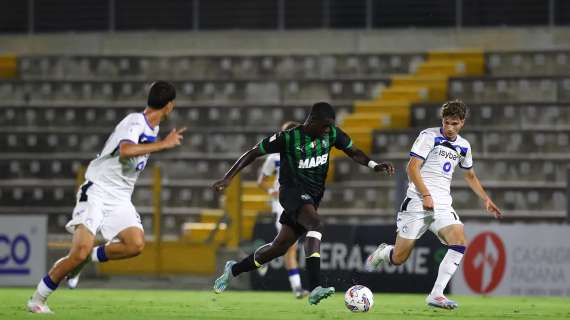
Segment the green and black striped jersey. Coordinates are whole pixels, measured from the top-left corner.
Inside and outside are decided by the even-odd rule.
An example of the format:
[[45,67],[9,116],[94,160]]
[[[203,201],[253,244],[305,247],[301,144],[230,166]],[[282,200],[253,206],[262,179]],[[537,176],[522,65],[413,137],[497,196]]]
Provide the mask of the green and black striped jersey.
[[325,182],[329,165],[329,155],[332,147],[342,150],[349,149],[352,145],[352,141],[348,135],[339,128],[335,126],[331,127],[330,132],[320,137],[313,140],[309,135],[305,133],[301,126],[299,126],[288,130],[279,132],[262,140],[258,145],[259,150],[264,154],[276,153],[280,153],[280,171],[279,182],[282,188],[295,187],[299,187],[310,195],[316,199],[320,199],[325,189]]

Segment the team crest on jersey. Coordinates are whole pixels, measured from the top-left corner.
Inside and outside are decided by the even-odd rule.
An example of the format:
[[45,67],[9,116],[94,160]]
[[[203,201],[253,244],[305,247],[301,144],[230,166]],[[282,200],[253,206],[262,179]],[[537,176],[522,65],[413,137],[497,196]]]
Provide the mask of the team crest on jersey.
[[[307,145],[301,146],[297,146],[296,149],[302,152],[305,152],[305,150],[307,147],[307,146],[311,149],[315,149],[317,145],[317,142],[313,141]],[[327,145],[325,141],[322,141],[322,145],[325,149],[327,146]]]
[[316,167],[327,163],[328,161],[328,154],[327,154],[319,156],[310,158],[311,159],[299,160],[299,164],[298,168],[301,169],[307,169]]
[[152,143],[156,141],[156,136],[146,135],[144,133],[139,136],[139,140],[138,142],[139,144]]

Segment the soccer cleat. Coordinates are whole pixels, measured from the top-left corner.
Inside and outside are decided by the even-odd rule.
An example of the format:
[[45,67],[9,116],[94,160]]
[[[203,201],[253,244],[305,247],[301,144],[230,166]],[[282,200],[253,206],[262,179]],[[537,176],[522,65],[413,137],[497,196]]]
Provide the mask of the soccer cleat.
[[449,299],[442,295],[436,296],[434,296],[430,294],[426,297],[426,301],[427,305],[434,307],[446,309],[450,310],[458,308],[458,304],[454,301]]
[[76,289],[78,285],[80,273],[79,272],[76,276],[72,277],[68,276],[66,277],[67,281],[67,285],[69,289]]
[[304,298],[304,297],[309,295],[309,292],[301,287],[293,289],[293,293],[295,297],[295,298],[300,299]]
[[91,263],[91,258],[89,255],[83,262],[74,269],[66,276],[67,284],[67,285],[69,289],[73,289],[77,288],[79,280],[79,277],[82,270],[90,261]]
[[46,303],[44,303],[30,299],[27,303],[27,310],[32,313],[49,314],[53,314],[53,313],[50,309]]
[[382,252],[388,245],[385,243],[381,243],[378,247],[373,253],[369,255],[365,263],[365,270],[371,272],[378,269],[383,263],[385,263],[384,259],[382,257]]
[[334,294],[335,293],[335,289],[334,287],[330,287],[324,288],[321,286],[317,286],[310,292],[308,300],[310,304],[315,305],[319,303],[322,300]]
[[237,262],[233,260],[229,260],[231,261],[227,261],[225,265],[223,274],[215,280],[213,289],[215,293],[220,293],[224,291],[227,287],[230,281],[233,276],[231,271],[233,264],[234,266]]

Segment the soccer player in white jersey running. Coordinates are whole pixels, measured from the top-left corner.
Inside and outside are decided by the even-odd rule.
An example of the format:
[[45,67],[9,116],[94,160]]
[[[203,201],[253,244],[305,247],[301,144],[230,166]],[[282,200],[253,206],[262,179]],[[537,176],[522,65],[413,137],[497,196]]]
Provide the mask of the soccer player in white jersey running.
[[[67,230],[73,234],[72,246],[68,255],[57,261],[45,277],[41,279],[34,294],[27,303],[27,309],[34,313],[52,313],[46,302],[48,297],[56,290],[59,284],[65,277],[74,278],[88,261],[99,262],[129,258],[139,255],[144,247],[144,233],[140,217],[131,201],[131,197],[137,177],[145,167],[151,153],[173,148],[181,144],[184,129],[178,130],[174,129],[162,140],[157,139],[160,124],[172,111],[175,105],[176,90],[169,82],[159,81],[151,85],[148,97],[148,106],[143,112],[129,114],[117,125],[106,142],[102,152],[89,164],[85,175],[86,181],[78,190],[76,206],[73,211],[72,218],[66,226]],[[99,232],[108,243],[94,248],[95,236]]]
[[[278,232],[281,230],[281,224],[279,220],[284,209],[279,202],[279,188],[280,154],[276,153],[274,154],[269,154],[265,160],[258,178],[258,185],[268,193],[272,197],[271,201],[272,211],[276,217],[275,225]],[[294,295],[298,299],[302,298],[309,293],[302,288],[300,273],[297,260],[297,243],[294,243],[287,251],[284,255],[284,260],[289,279],[290,285]],[[301,124],[293,121],[288,121],[282,125],[281,129],[283,132]],[[271,177],[275,178],[273,184],[271,182]],[[263,266],[267,269],[267,264]]]
[[385,263],[400,265],[407,260],[416,242],[428,229],[440,238],[443,244],[448,245],[448,250],[439,267],[438,276],[431,292],[426,299],[427,305],[447,309],[454,309],[458,307],[457,302],[447,299],[442,293],[461,262],[465,249],[464,226],[453,208],[450,186],[454,170],[457,165],[465,170],[464,177],[470,187],[482,200],[487,211],[497,218],[501,217],[502,213],[489,197],[480,183],[472,166],[472,150],[469,142],[460,136],[459,131],[464,127],[467,109],[463,102],[456,100],[444,103],[441,110],[442,127],[430,128],[422,131],[414,143],[410,155],[407,171],[410,182],[408,188],[406,197],[397,215],[397,237],[394,245],[381,244],[367,259],[366,266],[368,270],[375,270]]

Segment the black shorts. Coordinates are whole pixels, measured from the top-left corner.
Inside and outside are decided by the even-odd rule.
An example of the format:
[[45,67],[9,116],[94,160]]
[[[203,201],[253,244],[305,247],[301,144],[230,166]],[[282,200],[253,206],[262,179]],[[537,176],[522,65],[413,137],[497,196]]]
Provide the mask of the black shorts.
[[292,228],[299,237],[308,231],[298,222],[299,211],[304,204],[311,204],[317,209],[320,203],[321,197],[316,198],[299,188],[287,188],[285,189],[281,189],[279,195],[279,200],[284,210],[280,217],[279,222]]

